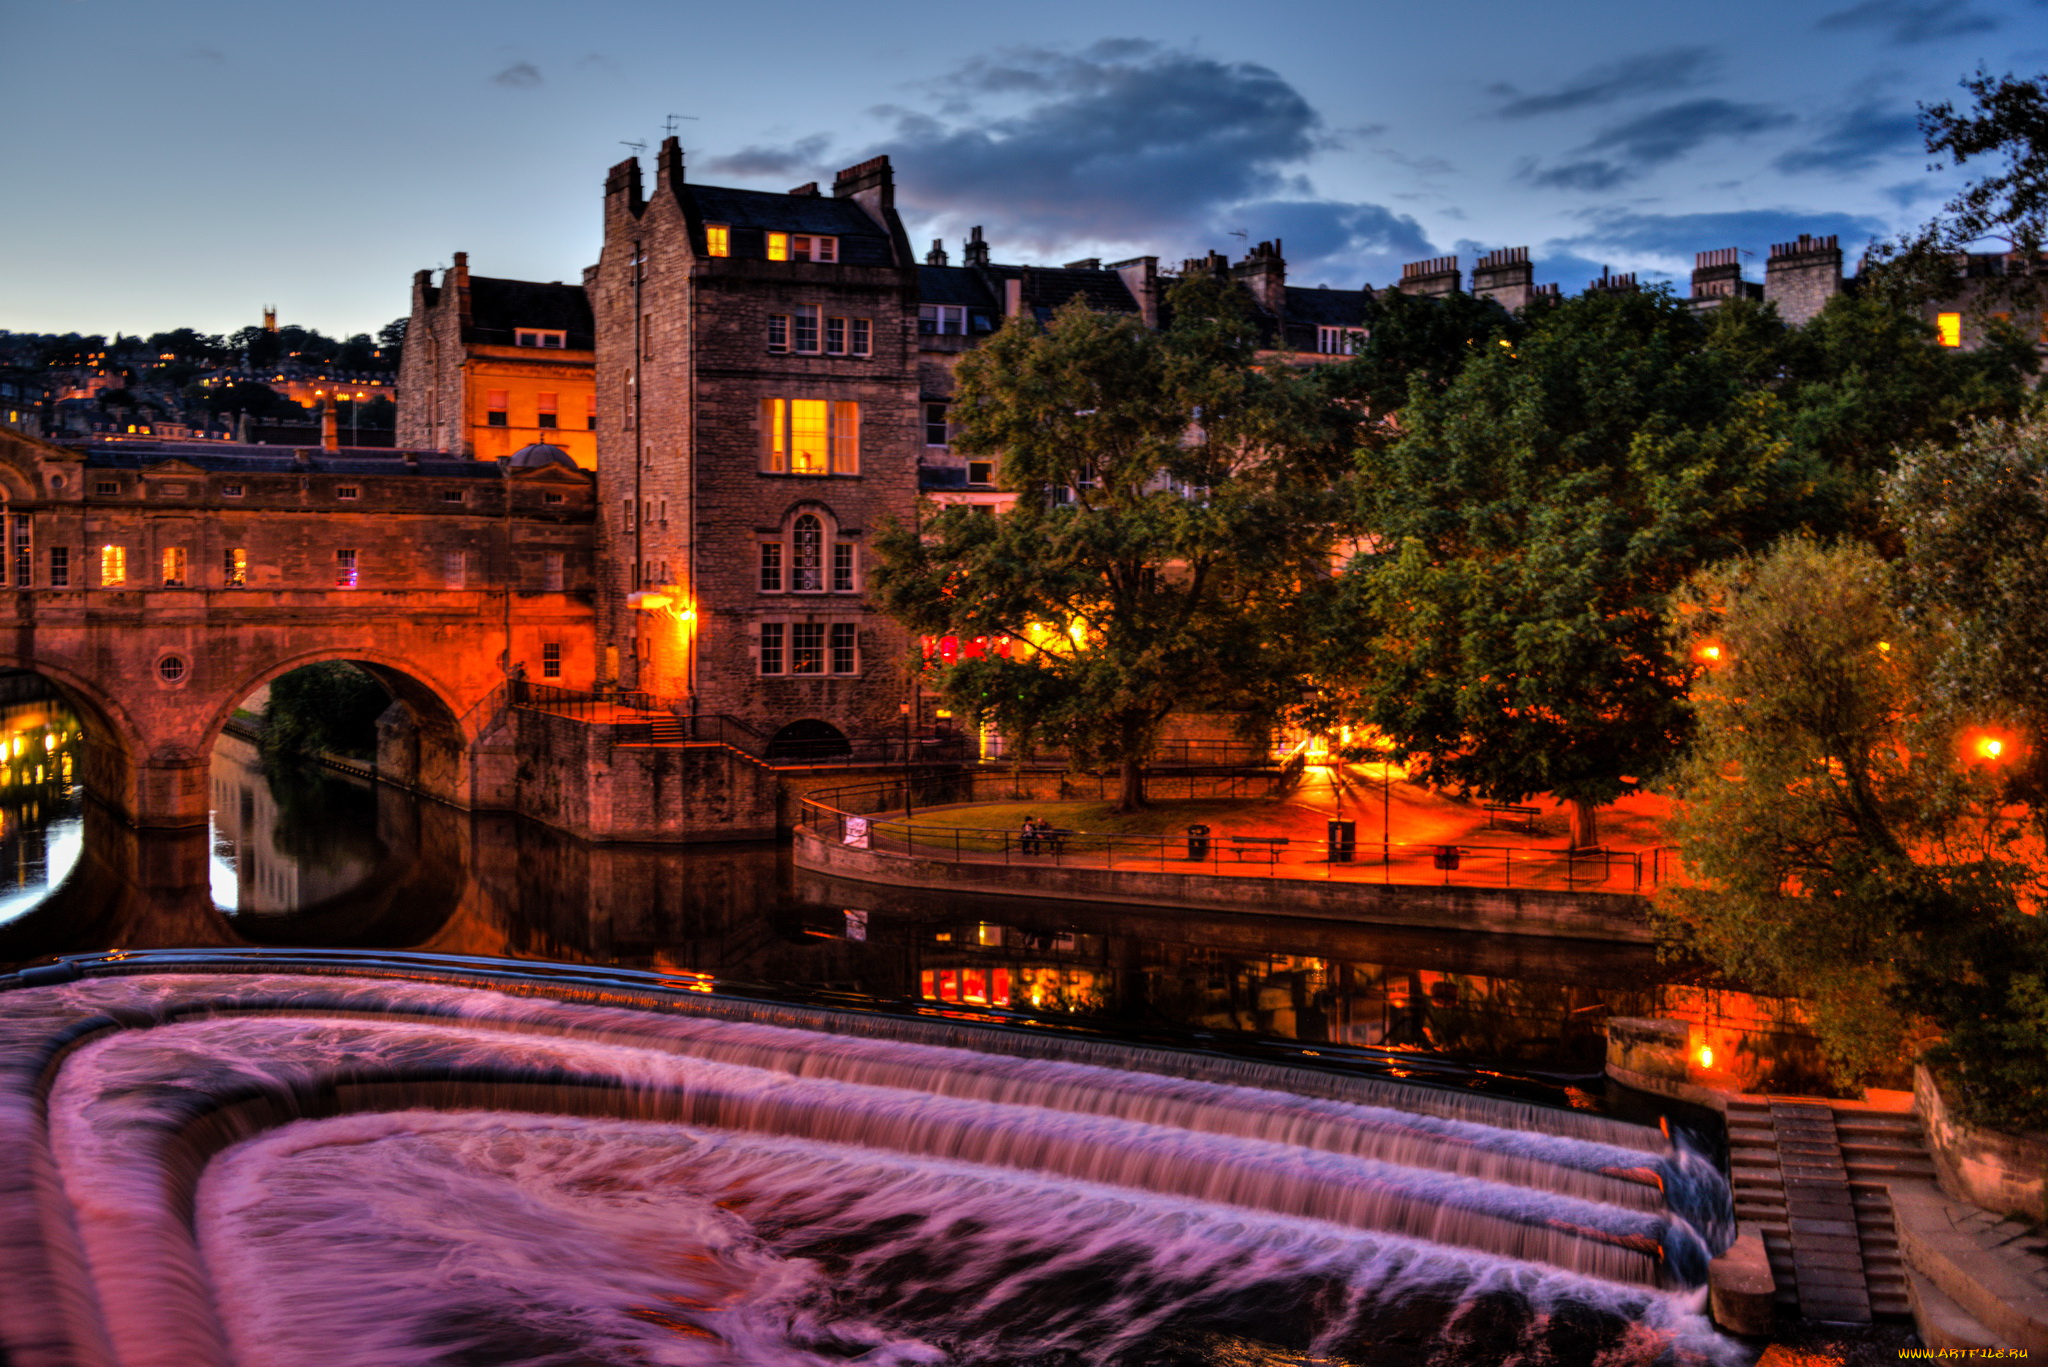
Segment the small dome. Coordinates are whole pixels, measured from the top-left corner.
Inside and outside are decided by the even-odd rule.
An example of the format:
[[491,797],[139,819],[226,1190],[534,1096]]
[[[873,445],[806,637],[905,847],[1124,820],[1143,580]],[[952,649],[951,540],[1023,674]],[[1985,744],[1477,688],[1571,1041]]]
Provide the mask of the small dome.
[[510,465],[516,469],[540,468],[551,464],[560,465],[572,470],[578,469],[574,460],[564,448],[542,442],[529,445],[514,453],[510,458]]

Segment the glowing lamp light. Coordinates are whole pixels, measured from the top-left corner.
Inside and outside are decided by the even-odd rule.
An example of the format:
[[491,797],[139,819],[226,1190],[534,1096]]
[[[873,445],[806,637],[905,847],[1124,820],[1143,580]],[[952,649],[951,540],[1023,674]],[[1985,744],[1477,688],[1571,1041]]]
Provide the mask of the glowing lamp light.
[[1979,739],[1976,744],[1976,751],[1979,756],[1988,760],[1996,761],[2002,757],[2005,747],[2004,741],[1998,737],[1987,736]]
[[668,607],[673,601],[669,595],[650,591],[635,592],[628,596],[627,603],[630,608],[645,611],[657,611]]
[[1710,642],[1699,645],[1695,650],[1695,658],[1707,664],[1717,664],[1723,660],[1723,647],[1717,643]]
[[1714,1061],[1714,1053],[1710,1045],[1702,1045],[1698,1051],[1697,1056],[1700,1066],[1706,1069],[1711,1069]]

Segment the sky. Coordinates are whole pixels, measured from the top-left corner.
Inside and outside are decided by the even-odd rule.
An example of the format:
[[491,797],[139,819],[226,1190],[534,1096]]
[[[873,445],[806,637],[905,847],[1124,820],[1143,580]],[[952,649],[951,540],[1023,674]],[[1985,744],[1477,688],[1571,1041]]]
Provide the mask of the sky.
[[1410,260],[1528,245],[1542,280],[1575,290],[1604,269],[1683,279],[1695,251],[1739,246],[1755,280],[1770,244],[1806,232],[1839,234],[1850,261],[1867,242],[1925,221],[1961,180],[1954,168],[1930,172],[1914,116],[1978,66],[2030,76],[2048,69],[2048,0],[1728,0],[1712,6],[1594,0],[1227,4],[1206,0],[1042,0],[1019,6],[668,0],[360,0],[342,10],[274,0],[0,0],[0,330],[144,334],[179,326],[231,333],[275,304],[282,320],[338,335],[375,330],[408,310],[411,274],[466,250],[478,275],[574,282],[599,251],[604,172],[674,122],[694,181],[781,190],[886,152],[896,167],[899,206],[918,251],[982,225],[996,260],[1043,264],[1157,254],[1164,263],[1280,237],[1295,285],[1383,286]]

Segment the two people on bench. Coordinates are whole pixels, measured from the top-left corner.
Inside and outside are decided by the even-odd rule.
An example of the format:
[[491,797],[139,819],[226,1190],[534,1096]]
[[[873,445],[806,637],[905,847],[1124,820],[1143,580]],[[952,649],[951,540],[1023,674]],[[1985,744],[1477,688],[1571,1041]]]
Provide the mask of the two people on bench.
[[1028,814],[1023,821],[1020,837],[1020,849],[1027,854],[1036,853],[1041,843],[1048,845],[1055,843],[1055,829],[1050,822]]

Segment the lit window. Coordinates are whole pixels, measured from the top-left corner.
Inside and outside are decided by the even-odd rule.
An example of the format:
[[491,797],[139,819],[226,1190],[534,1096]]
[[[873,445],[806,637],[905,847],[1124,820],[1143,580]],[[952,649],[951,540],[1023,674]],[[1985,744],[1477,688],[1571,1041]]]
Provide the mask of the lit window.
[[920,306],[920,332],[929,335],[965,335],[965,306],[956,306],[927,304]]
[[871,320],[864,318],[851,319],[851,354],[858,357],[867,357],[872,355],[872,327]]
[[800,305],[795,308],[792,315],[792,331],[791,348],[795,353],[813,354],[819,352],[819,311],[816,306]]
[[946,404],[929,402],[924,405],[925,445],[933,447],[943,447],[948,445],[949,436]]
[[759,589],[763,592],[780,592],[782,588],[782,566],[783,546],[778,542],[764,542],[759,545]]
[[793,623],[792,629],[790,672],[794,674],[821,674],[825,672],[825,623]]
[[831,673],[841,675],[858,674],[857,627],[850,623],[837,623],[830,627]]
[[823,539],[821,522],[815,515],[803,514],[796,519],[792,528],[792,556],[790,588],[797,592],[818,592],[824,589],[822,562]]
[[[765,472],[821,475],[830,472],[855,473],[858,461],[858,405],[852,403],[832,404],[822,400],[766,399],[761,401],[764,433],[763,468]],[[846,434],[845,467],[842,471],[839,455],[842,428]]]
[[247,553],[245,548],[231,548],[224,551],[224,586],[230,588],[241,588],[247,586]]
[[789,257],[789,234],[771,232],[766,235],[767,258],[772,261],[787,261]]
[[760,648],[759,662],[760,673],[764,675],[779,675],[784,673],[784,625],[780,623],[761,623],[759,640]]
[[493,426],[508,426],[508,391],[500,390],[487,391],[487,424]]
[[786,314],[769,315],[767,322],[767,350],[773,354],[781,354],[789,351],[790,319]]
[[451,550],[443,552],[443,572],[444,586],[449,589],[459,590],[466,587],[467,552],[463,550]]
[[51,547],[49,565],[49,585],[53,588],[69,588],[69,547]]
[[164,588],[181,588],[186,586],[187,568],[187,551],[181,547],[168,547],[161,552],[161,583]]
[[730,253],[730,228],[726,225],[706,225],[706,236],[707,254],[712,257],[728,257]]
[[833,317],[826,319],[824,352],[829,355],[846,355],[847,337],[847,319]]
[[558,397],[556,393],[542,392],[537,394],[537,425],[545,430],[558,427]]
[[1319,326],[1317,330],[1317,353],[1329,355],[1353,355],[1359,335],[1358,330],[1342,327]]
[[850,593],[854,591],[854,565],[855,547],[849,543],[835,543],[833,548],[832,587],[834,592]]
[[1936,322],[1939,344],[1945,347],[1961,347],[1962,320],[1960,313],[1939,313]]
[[337,486],[336,491],[337,500],[351,501],[359,499],[360,493],[360,486]]
[[516,329],[516,345],[523,347],[546,348],[558,349],[563,348],[566,342],[566,332],[559,330],[527,329]]
[[557,679],[562,676],[562,645],[556,642],[547,642],[542,645],[542,678]]
[[336,565],[335,588],[352,589],[358,587],[359,577],[358,552],[354,549],[336,549]]
[[545,552],[543,560],[543,588],[548,591],[559,592],[564,589],[565,569],[565,552]]
[[127,574],[125,547],[107,545],[102,547],[100,554],[100,582],[102,588],[119,588],[125,586]]

